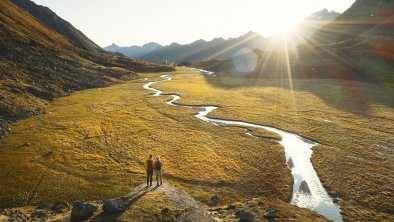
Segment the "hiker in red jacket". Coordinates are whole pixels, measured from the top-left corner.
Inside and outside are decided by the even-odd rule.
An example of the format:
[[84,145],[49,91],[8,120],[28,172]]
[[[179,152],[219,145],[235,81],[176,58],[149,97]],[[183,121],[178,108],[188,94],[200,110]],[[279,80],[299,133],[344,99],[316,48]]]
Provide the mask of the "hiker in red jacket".
[[146,162],[145,166],[147,174],[147,187],[150,186],[152,186],[153,175],[153,171],[154,167],[153,166],[154,164],[152,159],[152,155],[149,155],[149,158]]
[[160,159],[160,156],[156,156],[156,159],[154,163],[154,169],[156,177],[156,185],[159,186],[159,177],[160,179],[160,185],[164,184],[163,183],[162,180],[163,182],[162,175],[162,163]]

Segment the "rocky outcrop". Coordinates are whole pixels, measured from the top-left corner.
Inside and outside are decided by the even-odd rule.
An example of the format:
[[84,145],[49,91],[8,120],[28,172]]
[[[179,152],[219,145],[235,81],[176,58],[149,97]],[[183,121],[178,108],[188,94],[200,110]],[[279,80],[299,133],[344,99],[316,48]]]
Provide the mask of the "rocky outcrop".
[[95,211],[97,210],[98,206],[94,204],[91,203],[81,202],[78,201],[73,204],[73,207],[71,213],[71,220],[72,222],[76,222],[83,221],[87,219],[91,216],[92,216]]
[[125,202],[121,199],[115,199],[113,200],[105,200],[103,204],[103,211],[106,213],[112,214],[115,213],[119,213],[125,211],[127,206],[126,206]]
[[60,202],[56,202],[51,208],[51,210],[57,213],[62,213],[68,210],[69,206],[69,204],[67,202],[63,201],[58,201]]
[[235,213],[235,214],[238,219],[239,217],[239,222],[258,222],[258,221],[255,216],[251,213],[247,211],[241,210],[240,210]]
[[173,222],[246,222],[269,221],[301,221],[310,222],[319,221],[324,222],[329,220],[314,212],[307,209],[303,209],[279,200],[270,199],[266,199],[262,197],[251,199],[223,206],[208,207],[197,201],[181,188],[166,183],[161,186],[151,187],[146,187],[145,184],[138,186],[126,195],[118,198],[101,201],[85,202],[78,201],[73,203],[72,208],[65,202],[58,202],[54,204],[41,204],[37,207],[24,207],[12,209],[0,209],[0,221],[69,221],[73,222],[86,221],[102,222],[109,221],[150,221]]
[[269,210],[265,213],[263,217],[270,221],[272,221],[279,217],[278,213],[279,212],[274,209],[271,209]]
[[267,201],[266,199],[259,197],[243,201],[227,205],[228,206],[212,207],[206,208],[209,215],[215,219],[215,221],[226,222],[245,222],[268,221],[301,221],[305,222],[324,221],[328,221],[327,219],[320,215],[309,210],[300,208],[296,206],[292,205],[279,201],[271,199]]
[[299,190],[304,193],[310,195],[311,195],[311,191],[306,181],[302,181],[299,187]]
[[217,206],[219,202],[219,198],[218,195],[214,194],[215,195],[212,195],[208,204],[212,207],[213,206]]
[[185,222],[189,221],[198,222],[214,222],[214,220],[209,216],[201,203],[197,201],[181,188],[172,186],[166,183],[160,186],[146,188],[145,185],[138,186],[125,196],[117,198],[100,201],[87,202],[75,201],[71,208],[67,202],[58,202],[52,205],[48,204],[41,204],[36,207],[23,207],[15,209],[0,209],[0,221],[53,221],[56,217],[56,221],[69,221],[73,222],[88,221],[102,222],[107,221],[151,221],[174,222]]

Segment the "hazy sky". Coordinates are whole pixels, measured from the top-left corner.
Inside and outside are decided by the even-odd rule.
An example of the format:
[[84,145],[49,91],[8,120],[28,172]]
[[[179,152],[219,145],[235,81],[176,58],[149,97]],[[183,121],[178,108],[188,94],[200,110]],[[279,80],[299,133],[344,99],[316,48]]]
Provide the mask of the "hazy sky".
[[173,42],[184,44],[200,39],[210,40],[216,37],[236,37],[242,35],[251,30],[266,36],[286,30],[314,12],[325,8],[339,12],[346,10],[356,0],[32,0],[38,4],[44,5],[50,8],[60,16],[71,23],[99,45],[104,46],[114,43],[122,46],[139,45],[149,42],[157,42],[161,44],[169,44]]

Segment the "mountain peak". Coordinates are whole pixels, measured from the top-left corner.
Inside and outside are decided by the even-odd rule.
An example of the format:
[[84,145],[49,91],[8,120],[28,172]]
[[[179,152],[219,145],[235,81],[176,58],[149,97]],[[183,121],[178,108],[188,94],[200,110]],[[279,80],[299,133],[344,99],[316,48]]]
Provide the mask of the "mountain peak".
[[163,46],[161,44],[154,42],[150,42],[145,44],[144,43],[143,47],[158,47]]
[[317,11],[308,17],[307,20],[314,20],[327,21],[331,21],[333,20],[340,15],[340,13],[333,11],[329,11],[328,9],[324,8],[323,10]]

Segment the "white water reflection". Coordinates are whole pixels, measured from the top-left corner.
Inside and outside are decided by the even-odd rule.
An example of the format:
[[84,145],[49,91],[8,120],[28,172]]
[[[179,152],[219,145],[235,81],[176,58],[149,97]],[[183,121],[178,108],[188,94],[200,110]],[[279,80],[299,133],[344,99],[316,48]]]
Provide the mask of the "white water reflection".
[[[342,222],[342,218],[340,214],[340,209],[339,205],[333,202],[333,200],[322,185],[310,160],[312,153],[312,149],[317,143],[301,137],[293,133],[276,128],[259,124],[244,122],[242,121],[211,118],[207,115],[218,107],[214,106],[199,106],[200,111],[194,116],[204,121],[217,125],[235,125],[253,128],[261,128],[278,134],[283,138],[279,142],[285,149],[286,161],[291,169],[291,172],[294,178],[293,192],[292,194],[291,203],[303,208],[307,208],[317,212],[331,220],[338,222]],[[144,85],[144,88],[155,92],[154,96],[160,96],[163,91],[150,87],[150,86],[155,83],[172,80],[172,78],[166,75],[162,75],[163,80],[148,83]],[[168,101],[166,103],[170,105],[192,108],[193,106],[175,104],[174,102],[180,99],[180,95],[171,94],[172,98]],[[247,134],[253,136],[248,130]]]

